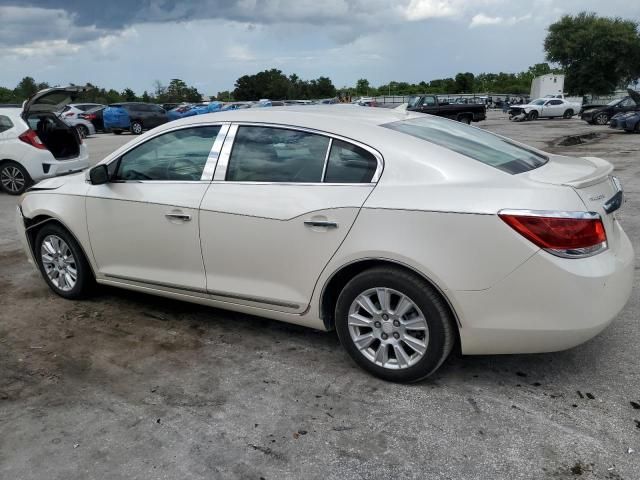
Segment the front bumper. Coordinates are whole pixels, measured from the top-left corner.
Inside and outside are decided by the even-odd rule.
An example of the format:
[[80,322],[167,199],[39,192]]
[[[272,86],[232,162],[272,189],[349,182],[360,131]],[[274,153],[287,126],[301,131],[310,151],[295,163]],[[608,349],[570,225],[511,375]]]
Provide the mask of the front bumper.
[[488,290],[455,292],[454,302],[462,325],[460,329],[462,353],[469,354],[537,353],[564,350],[579,345],[594,337],[609,325],[626,304],[632,289],[634,269],[634,253],[630,241],[617,222],[615,228],[621,229],[615,250],[610,249],[592,257],[581,259],[564,259],[540,251],[499,283]]
[[36,265],[32,250],[27,236],[25,223],[25,219],[23,215],[22,210],[20,204],[16,209],[16,215],[15,219],[16,223],[16,230],[17,230],[20,242],[27,255],[28,261],[34,265]]

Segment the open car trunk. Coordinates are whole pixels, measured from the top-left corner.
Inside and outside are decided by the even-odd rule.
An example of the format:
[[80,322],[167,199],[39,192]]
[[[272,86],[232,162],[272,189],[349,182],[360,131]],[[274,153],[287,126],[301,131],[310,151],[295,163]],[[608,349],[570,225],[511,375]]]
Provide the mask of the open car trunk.
[[89,89],[91,87],[73,86],[66,87],[55,87],[42,90],[33,95],[24,102],[22,116],[28,123],[31,129],[35,131],[39,138],[56,159],[63,160],[79,157],[81,140],[75,128],[69,127],[54,113],[62,110],[68,104],[80,93]]
[[34,130],[42,142],[53,155],[56,159],[61,160],[76,158],[80,152],[80,137],[75,129],[67,125],[55,115],[50,113],[40,113],[38,114],[33,114],[27,118],[28,123],[32,130]]

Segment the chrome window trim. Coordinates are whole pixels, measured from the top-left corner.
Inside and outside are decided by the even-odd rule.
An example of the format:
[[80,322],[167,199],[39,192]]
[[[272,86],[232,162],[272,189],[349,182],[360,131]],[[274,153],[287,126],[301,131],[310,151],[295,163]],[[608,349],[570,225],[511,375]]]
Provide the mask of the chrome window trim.
[[[136,143],[126,150],[104,164],[108,166],[120,161],[122,157],[142,145],[162,135],[180,130],[205,127],[220,126],[220,130],[214,141],[213,150],[220,134],[220,133],[225,127],[229,128],[230,122],[225,122],[220,121],[216,122],[198,123],[195,124],[181,125],[158,132],[154,135]],[[190,184],[203,182],[202,175],[200,180],[187,181],[167,180],[116,180],[112,183],[158,183],[167,184],[172,182],[175,183],[185,183]],[[203,174],[207,167],[212,152],[210,151]],[[207,181],[203,183],[211,183]]]
[[222,125],[216,138],[213,143],[200,179],[202,181],[211,181],[213,177],[218,160],[224,141],[229,130],[230,124],[227,123]]
[[564,211],[542,210],[512,209],[503,209],[498,211],[498,215],[506,215],[523,216],[538,217],[582,219],[594,220],[601,219],[601,215],[596,212],[588,211]]
[[236,122],[230,125],[230,126],[220,153],[214,175],[213,180],[223,181],[226,180],[226,176],[229,160],[239,126]]
[[240,181],[230,181],[227,183],[240,184],[246,184],[269,185],[279,184],[286,185],[340,185],[345,186],[362,185],[369,186],[377,184],[384,169],[384,158],[377,150],[365,144],[353,139],[328,132],[314,129],[287,124],[281,124],[266,122],[233,122],[230,128],[226,138],[219,158],[214,177],[214,181],[226,181],[226,174],[233,146],[238,129],[242,126],[251,126],[284,129],[305,132],[330,138],[321,181],[324,179],[333,141],[338,140],[354,145],[363,149],[373,155],[377,162],[377,167],[369,183],[325,183],[324,181],[316,182],[270,182]]

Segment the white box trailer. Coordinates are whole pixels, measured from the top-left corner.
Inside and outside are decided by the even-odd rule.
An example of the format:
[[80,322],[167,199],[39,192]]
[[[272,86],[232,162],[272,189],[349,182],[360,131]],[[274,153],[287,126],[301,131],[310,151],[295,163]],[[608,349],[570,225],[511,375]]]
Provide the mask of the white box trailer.
[[565,76],[562,74],[549,74],[536,77],[532,80],[531,89],[531,100],[549,96],[555,96],[564,94],[564,80]]

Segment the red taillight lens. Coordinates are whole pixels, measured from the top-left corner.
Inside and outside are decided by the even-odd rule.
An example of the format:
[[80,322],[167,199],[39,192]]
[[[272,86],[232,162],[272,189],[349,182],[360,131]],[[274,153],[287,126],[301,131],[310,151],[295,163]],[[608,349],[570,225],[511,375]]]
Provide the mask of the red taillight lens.
[[499,212],[500,218],[511,227],[526,238],[538,246],[556,255],[573,258],[593,255],[607,248],[607,238],[603,223],[599,215],[593,213],[579,212],[516,212]]
[[19,136],[18,138],[22,141],[36,148],[46,150],[47,148],[43,143],[38,136],[33,130],[29,129]]
[[96,117],[96,115],[94,114],[81,114],[80,117],[90,121],[95,119]]

